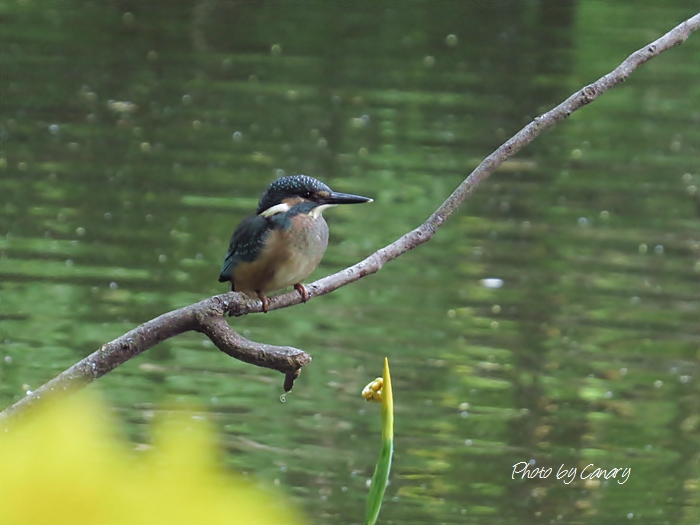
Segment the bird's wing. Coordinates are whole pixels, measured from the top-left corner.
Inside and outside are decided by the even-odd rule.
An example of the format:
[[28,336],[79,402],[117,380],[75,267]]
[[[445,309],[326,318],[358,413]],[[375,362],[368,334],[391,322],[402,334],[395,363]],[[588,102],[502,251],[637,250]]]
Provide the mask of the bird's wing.
[[235,267],[241,262],[250,262],[256,259],[258,255],[264,246],[267,239],[268,233],[273,227],[266,218],[257,215],[246,218],[242,221],[235,230],[232,236],[229,247],[222,266],[219,278],[219,282],[230,281]]

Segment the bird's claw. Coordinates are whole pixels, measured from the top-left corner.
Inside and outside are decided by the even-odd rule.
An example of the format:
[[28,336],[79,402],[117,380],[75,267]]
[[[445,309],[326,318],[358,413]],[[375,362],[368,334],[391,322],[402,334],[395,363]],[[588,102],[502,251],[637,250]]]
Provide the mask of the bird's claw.
[[309,299],[309,295],[308,291],[303,284],[299,283],[295,283],[297,284],[294,284],[294,289],[299,292],[301,296],[302,302],[306,303]]
[[270,304],[269,298],[261,292],[257,292],[258,298],[261,300],[262,304],[262,309],[263,313],[268,313]]

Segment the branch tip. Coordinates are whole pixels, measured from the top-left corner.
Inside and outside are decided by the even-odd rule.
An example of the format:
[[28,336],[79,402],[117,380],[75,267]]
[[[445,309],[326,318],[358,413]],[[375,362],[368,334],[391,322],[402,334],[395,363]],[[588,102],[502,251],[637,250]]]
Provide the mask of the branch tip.
[[291,372],[285,374],[285,380],[283,386],[285,392],[287,393],[291,391],[294,385],[295,380],[300,376],[301,369],[296,369],[295,371]]

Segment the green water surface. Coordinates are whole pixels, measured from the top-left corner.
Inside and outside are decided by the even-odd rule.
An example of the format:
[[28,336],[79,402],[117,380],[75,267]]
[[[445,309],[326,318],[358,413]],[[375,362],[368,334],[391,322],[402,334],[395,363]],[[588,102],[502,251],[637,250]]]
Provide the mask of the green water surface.
[[[588,524],[614,523],[697,524],[700,520],[700,198],[700,34],[641,67],[624,83],[539,138],[482,185],[430,242],[388,264],[379,273],[304,305],[229,321],[251,340],[303,348],[314,356],[284,404],[280,402],[282,375],[231,360],[200,335],[186,334],[155,347],[91,385],[114,406],[134,442],[147,441],[150,421],[161,407],[204,407],[223,434],[229,465],[264,483],[275,483],[300,504],[313,524],[359,524],[380,441],[379,407],[360,398],[361,387],[380,374],[384,355],[391,361],[396,409],[394,465],[379,523]],[[374,197],[373,204],[329,209],[330,247],[313,280],[351,265],[421,223],[484,157],[534,117],[617,66],[624,58],[699,10],[694,1],[395,1],[353,2],[211,1],[163,3],[64,0],[59,2],[0,1],[0,408],[8,406],[104,343],[159,314],[227,290],[216,278],[234,226],[253,210],[264,187],[281,174],[307,173],[342,191]],[[588,466],[632,469],[628,479],[557,481],[557,469]],[[513,464],[554,469],[546,479],[513,479]]]

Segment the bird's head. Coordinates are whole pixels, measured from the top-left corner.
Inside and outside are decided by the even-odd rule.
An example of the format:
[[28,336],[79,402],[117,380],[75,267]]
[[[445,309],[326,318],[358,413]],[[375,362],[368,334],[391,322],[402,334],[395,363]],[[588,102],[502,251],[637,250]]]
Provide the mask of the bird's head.
[[353,204],[371,202],[371,198],[356,195],[334,192],[329,186],[314,178],[306,175],[295,175],[280,178],[273,182],[263,194],[258,205],[257,214],[267,217],[286,212],[296,206],[302,205],[307,208],[309,213],[319,214],[325,208],[340,204]]

